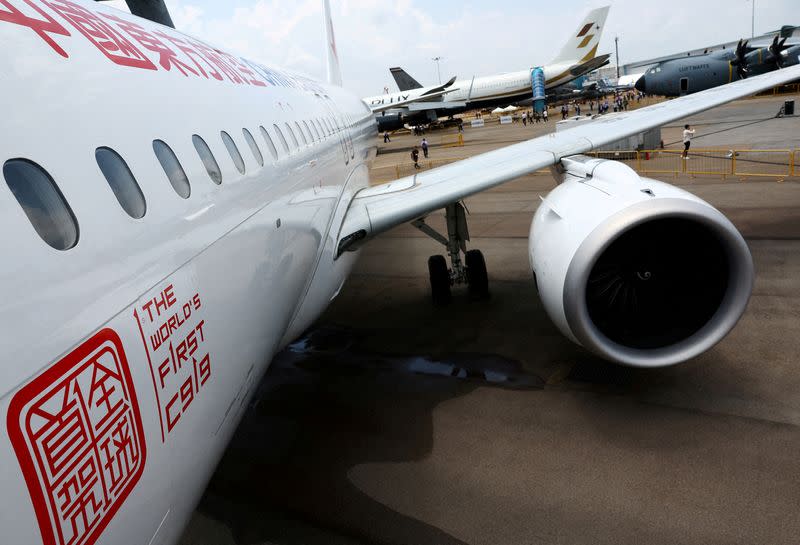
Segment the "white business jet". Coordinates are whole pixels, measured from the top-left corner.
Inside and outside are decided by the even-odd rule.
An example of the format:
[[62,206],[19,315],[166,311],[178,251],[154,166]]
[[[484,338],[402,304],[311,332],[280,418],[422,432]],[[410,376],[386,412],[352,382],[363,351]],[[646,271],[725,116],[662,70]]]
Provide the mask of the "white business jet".
[[[400,88],[400,92],[363,98],[364,102],[371,107],[380,109],[378,120],[380,130],[395,130],[406,124],[428,124],[443,116],[451,116],[468,110],[493,108],[532,100],[532,71],[536,64],[526,69],[513,72],[458,80],[452,79],[443,88],[431,87],[422,88],[416,80],[399,68],[390,69]],[[609,54],[596,56],[610,6],[590,10],[566,41],[558,54],[549,64],[541,66],[545,89],[553,89],[601,67],[609,62]]]
[[391,183],[370,187],[366,159],[376,140],[374,115],[361,99],[341,88],[336,45],[328,24],[328,82],[316,81],[241,58],[174,30],[86,0],[0,0],[0,83],[4,110],[0,122],[0,354],[0,525],[3,543],[24,545],[169,544],[176,543],[273,355],[312,324],[339,292],[364,242],[393,227],[446,207],[452,228],[445,239],[451,259],[432,258],[431,274],[437,298],[466,278],[478,293],[487,289],[480,253],[462,263],[460,199],[549,166],[557,167],[561,184],[542,201],[532,223],[529,254],[542,304],[564,335],[606,359],[634,367],[668,366],[700,354],[724,338],[744,311],[753,284],[753,263],[743,238],[722,214],[693,195],[637,174],[623,164],[580,156],[603,144],[799,78],[800,67],[793,67],[500,149]]

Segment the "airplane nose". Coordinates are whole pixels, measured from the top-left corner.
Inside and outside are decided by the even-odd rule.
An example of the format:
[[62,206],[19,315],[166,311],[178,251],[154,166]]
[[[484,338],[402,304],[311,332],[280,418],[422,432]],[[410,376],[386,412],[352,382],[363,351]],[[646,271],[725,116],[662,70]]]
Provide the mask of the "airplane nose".
[[646,80],[644,75],[643,75],[636,81],[635,86],[636,89],[643,93],[646,93]]

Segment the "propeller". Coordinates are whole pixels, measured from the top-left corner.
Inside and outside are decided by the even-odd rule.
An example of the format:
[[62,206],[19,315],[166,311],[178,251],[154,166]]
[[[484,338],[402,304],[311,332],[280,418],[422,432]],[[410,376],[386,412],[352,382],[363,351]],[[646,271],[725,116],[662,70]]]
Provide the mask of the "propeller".
[[788,46],[786,46],[787,37],[782,38],[781,40],[779,36],[775,36],[772,44],[768,48],[770,52],[773,56],[774,62],[777,64],[778,68],[783,68],[784,64],[784,59],[782,54],[784,50],[788,49]]
[[740,39],[735,52],[735,58],[731,61],[731,65],[736,67],[739,78],[744,80],[748,75],[748,63],[746,58],[748,41],[744,41]]

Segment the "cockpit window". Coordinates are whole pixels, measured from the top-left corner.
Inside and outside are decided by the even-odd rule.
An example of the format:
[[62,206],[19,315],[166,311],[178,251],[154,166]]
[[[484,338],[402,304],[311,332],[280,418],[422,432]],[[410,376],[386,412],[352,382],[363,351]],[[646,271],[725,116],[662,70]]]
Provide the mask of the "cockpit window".
[[169,146],[164,142],[160,140],[153,140],[153,149],[172,186],[177,194],[184,199],[189,199],[191,192],[191,187],[188,179],[177,157]]
[[3,169],[3,174],[7,184],[39,236],[54,249],[63,251],[74,247],[78,243],[79,232],[77,220],[60,190],[52,178],[41,166],[24,159],[12,159],[5,162]]
[[134,219],[141,219],[146,214],[146,203],[142,191],[127,164],[119,154],[107,147],[101,147],[96,150],[95,154],[98,165],[119,203],[125,212]]

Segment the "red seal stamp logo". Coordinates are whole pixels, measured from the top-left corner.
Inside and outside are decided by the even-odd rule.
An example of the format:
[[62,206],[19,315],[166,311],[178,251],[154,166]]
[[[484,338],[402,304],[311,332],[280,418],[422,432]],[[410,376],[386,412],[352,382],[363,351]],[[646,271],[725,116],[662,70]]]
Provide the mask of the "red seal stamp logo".
[[144,468],[146,450],[143,429],[129,368],[120,339],[112,329],[103,329],[21,389],[12,399],[8,414],[8,432],[28,487],[45,545],[91,545],[96,541],[138,481]]

